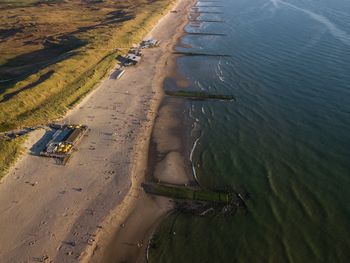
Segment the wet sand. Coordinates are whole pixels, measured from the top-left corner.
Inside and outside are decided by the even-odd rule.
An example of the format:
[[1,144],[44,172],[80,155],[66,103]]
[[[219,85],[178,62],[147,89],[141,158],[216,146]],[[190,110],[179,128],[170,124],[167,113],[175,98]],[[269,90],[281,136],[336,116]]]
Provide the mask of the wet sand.
[[[58,166],[52,159],[42,158],[31,154],[37,141],[45,134],[45,130],[38,130],[30,134],[26,144],[27,151],[0,182],[0,223],[2,231],[0,238],[0,257],[2,262],[28,262],[32,261],[53,262],[99,262],[105,257],[115,233],[123,227],[128,236],[137,240],[150,227],[145,219],[149,214],[162,216],[168,212],[172,205],[168,200],[160,199],[154,200],[144,194],[140,186],[145,177],[148,160],[147,156],[154,119],[163,94],[162,89],[163,80],[166,73],[165,69],[172,49],[186,22],[188,7],[191,1],[180,0],[174,8],[179,12],[166,14],[149,35],[162,41],[159,48],[145,50],[143,59],[139,65],[128,68],[122,79],[116,80],[112,77],[105,80],[65,117],[64,121],[75,123],[86,123],[90,130],[78,146],[78,150],[66,166]],[[118,254],[113,262],[123,261],[123,256],[144,259],[138,248],[136,253],[131,241],[130,250],[123,249],[124,253]],[[127,227],[133,223],[143,226],[136,231]],[[133,216],[136,212],[138,219]]]

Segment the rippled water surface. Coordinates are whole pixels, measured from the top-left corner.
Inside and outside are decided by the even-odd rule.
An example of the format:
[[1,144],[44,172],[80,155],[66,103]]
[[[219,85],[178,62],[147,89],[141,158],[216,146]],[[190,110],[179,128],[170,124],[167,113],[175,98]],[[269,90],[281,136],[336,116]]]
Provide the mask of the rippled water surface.
[[179,73],[191,81],[191,89],[236,95],[237,102],[210,101],[193,101],[189,103],[189,115],[200,131],[192,134],[191,142],[198,142],[193,153],[193,163],[201,185],[215,190],[224,189],[243,190],[249,192],[248,209],[231,217],[205,218],[179,214],[171,216],[163,222],[157,234],[159,238],[158,246],[150,256],[157,262],[349,262],[350,254],[350,39],[350,0],[218,0],[213,2],[198,2],[199,10],[219,13],[215,14],[202,13],[197,20],[224,21],[224,23],[212,22],[190,23],[185,30],[189,32],[211,32],[228,34],[223,36],[184,35],[177,50],[215,54],[227,54],[231,57],[184,56],[178,59]]

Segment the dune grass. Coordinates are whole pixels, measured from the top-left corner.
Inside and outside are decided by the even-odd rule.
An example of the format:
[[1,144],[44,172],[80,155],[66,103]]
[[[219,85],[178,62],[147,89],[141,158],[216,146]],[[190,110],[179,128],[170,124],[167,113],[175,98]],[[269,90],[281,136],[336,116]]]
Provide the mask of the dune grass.
[[[145,0],[122,0],[117,3],[113,1],[86,2],[86,6],[77,3],[82,1],[55,2],[51,0],[49,4],[37,4],[41,1],[30,1],[28,8],[13,8],[5,16],[12,18],[2,22],[2,26],[8,23],[8,27],[24,27],[13,36],[3,34],[5,40],[0,44],[0,78],[2,71],[11,72],[11,66],[15,65],[18,73],[14,81],[0,83],[0,127],[0,132],[30,126],[47,123],[62,116],[96,86],[99,82],[116,64],[116,56],[124,52],[131,44],[140,42],[157,21],[170,9],[174,1],[170,0],[149,1]],[[9,142],[0,140],[0,174],[4,174],[10,164],[14,162],[20,152],[21,139]],[[16,37],[17,33],[25,39],[27,24],[31,21],[38,27],[37,38],[42,39],[40,43],[27,39],[28,47],[22,43],[22,45],[17,45],[20,38]],[[48,61],[33,64],[32,51],[35,55],[34,58],[49,57]],[[47,22],[50,28],[40,28],[44,18]],[[79,41],[79,45],[72,45],[69,40]],[[16,64],[16,59],[19,59],[19,53],[22,64]],[[26,67],[33,71],[25,75]],[[53,15],[43,16],[45,12]],[[17,20],[10,20],[17,15]],[[6,1],[16,3],[22,1]],[[61,31],[55,33],[55,28]],[[35,39],[29,33],[28,37]],[[57,56],[51,56],[50,52]],[[0,9],[0,14],[4,11]],[[15,22],[20,19],[20,23]]]
[[19,157],[23,150],[21,146],[25,139],[24,137],[20,137],[22,138],[17,138],[11,141],[0,140],[0,148],[1,152],[0,157],[0,179],[1,179],[3,175],[7,172],[11,164],[16,161],[18,157]]
[[[76,102],[97,84],[100,79],[115,65],[116,60],[112,57],[126,51],[123,49],[128,47],[133,43],[139,42],[160,17],[166,12],[169,7],[171,2],[168,0],[162,0],[150,2],[139,0],[139,5],[133,8],[131,19],[114,25],[108,24],[101,26],[86,26],[94,28],[81,32],[76,32],[75,37],[87,43],[79,48],[67,49],[68,56],[64,59],[39,69],[37,72],[11,85],[5,84],[0,87],[0,99],[4,98],[6,94],[13,93],[19,90],[23,90],[10,99],[0,103],[0,131],[4,131],[12,129],[44,123],[55,118],[62,116],[68,108]],[[22,89],[36,81],[49,71],[53,71],[49,78],[28,89]],[[104,24],[107,18],[103,18],[102,21]],[[131,13],[127,9],[125,13]],[[121,48],[119,52],[116,48]]]

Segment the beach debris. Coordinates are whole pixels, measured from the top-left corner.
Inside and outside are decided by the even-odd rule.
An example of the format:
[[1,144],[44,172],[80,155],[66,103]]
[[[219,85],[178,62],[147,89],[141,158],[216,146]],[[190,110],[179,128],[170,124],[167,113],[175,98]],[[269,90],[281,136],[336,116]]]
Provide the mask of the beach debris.
[[26,181],[25,183],[30,185],[34,187],[34,186],[38,184],[38,182],[37,181],[33,183],[33,182]]
[[94,215],[94,210],[89,208],[87,209],[86,210],[87,214],[92,215]]
[[201,215],[199,216],[204,216],[210,212],[214,211],[214,209],[215,208],[211,207],[209,208],[203,212],[199,214]]
[[225,214],[226,214],[232,211],[233,210],[233,206],[231,205],[227,205],[222,208],[222,213]]
[[36,240],[32,240],[34,241],[30,241],[29,244],[31,246],[33,246],[36,242]]
[[76,245],[76,241],[68,241],[64,242],[64,243],[73,247],[77,246]]
[[78,192],[81,192],[83,190],[80,186],[79,188],[71,188],[74,190]]
[[51,261],[50,260],[50,259],[48,255],[44,255],[40,257],[35,258],[37,257],[31,258],[34,260],[32,261],[39,262],[45,262],[43,263]]
[[95,241],[95,239],[91,237],[89,239],[88,237],[87,244],[89,245],[93,245]]
[[112,174],[110,175],[115,174],[115,171],[111,170],[107,170],[102,173],[107,174]]

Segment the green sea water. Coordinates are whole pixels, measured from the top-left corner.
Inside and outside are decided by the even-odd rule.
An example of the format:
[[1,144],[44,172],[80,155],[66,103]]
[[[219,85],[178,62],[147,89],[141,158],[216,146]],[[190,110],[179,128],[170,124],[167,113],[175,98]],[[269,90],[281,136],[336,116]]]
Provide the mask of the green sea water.
[[223,33],[227,36],[184,35],[177,49],[183,51],[217,54],[229,54],[229,57],[183,56],[177,60],[180,75],[189,81],[191,90],[235,95],[237,102],[217,101],[188,101],[186,111],[192,126],[178,128],[183,130],[196,129],[184,134],[186,142],[190,141],[188,157],[193,150],[192,162],[195,174],[202,186],[215,190],[247,191],[251,197],[247,202],[247,209],[232,216],[208,218],[186,214],[174,213],[162,222],[156,233],[156,247],[149,252],[150,262],[350,262],[350,22],[350,0],[219,0],[212,2],[200,1],[196,4],[203,13],[196,19],[201,20],[221,20],[225,23],[200,22],[188,24],[186,32],[208,32]]

